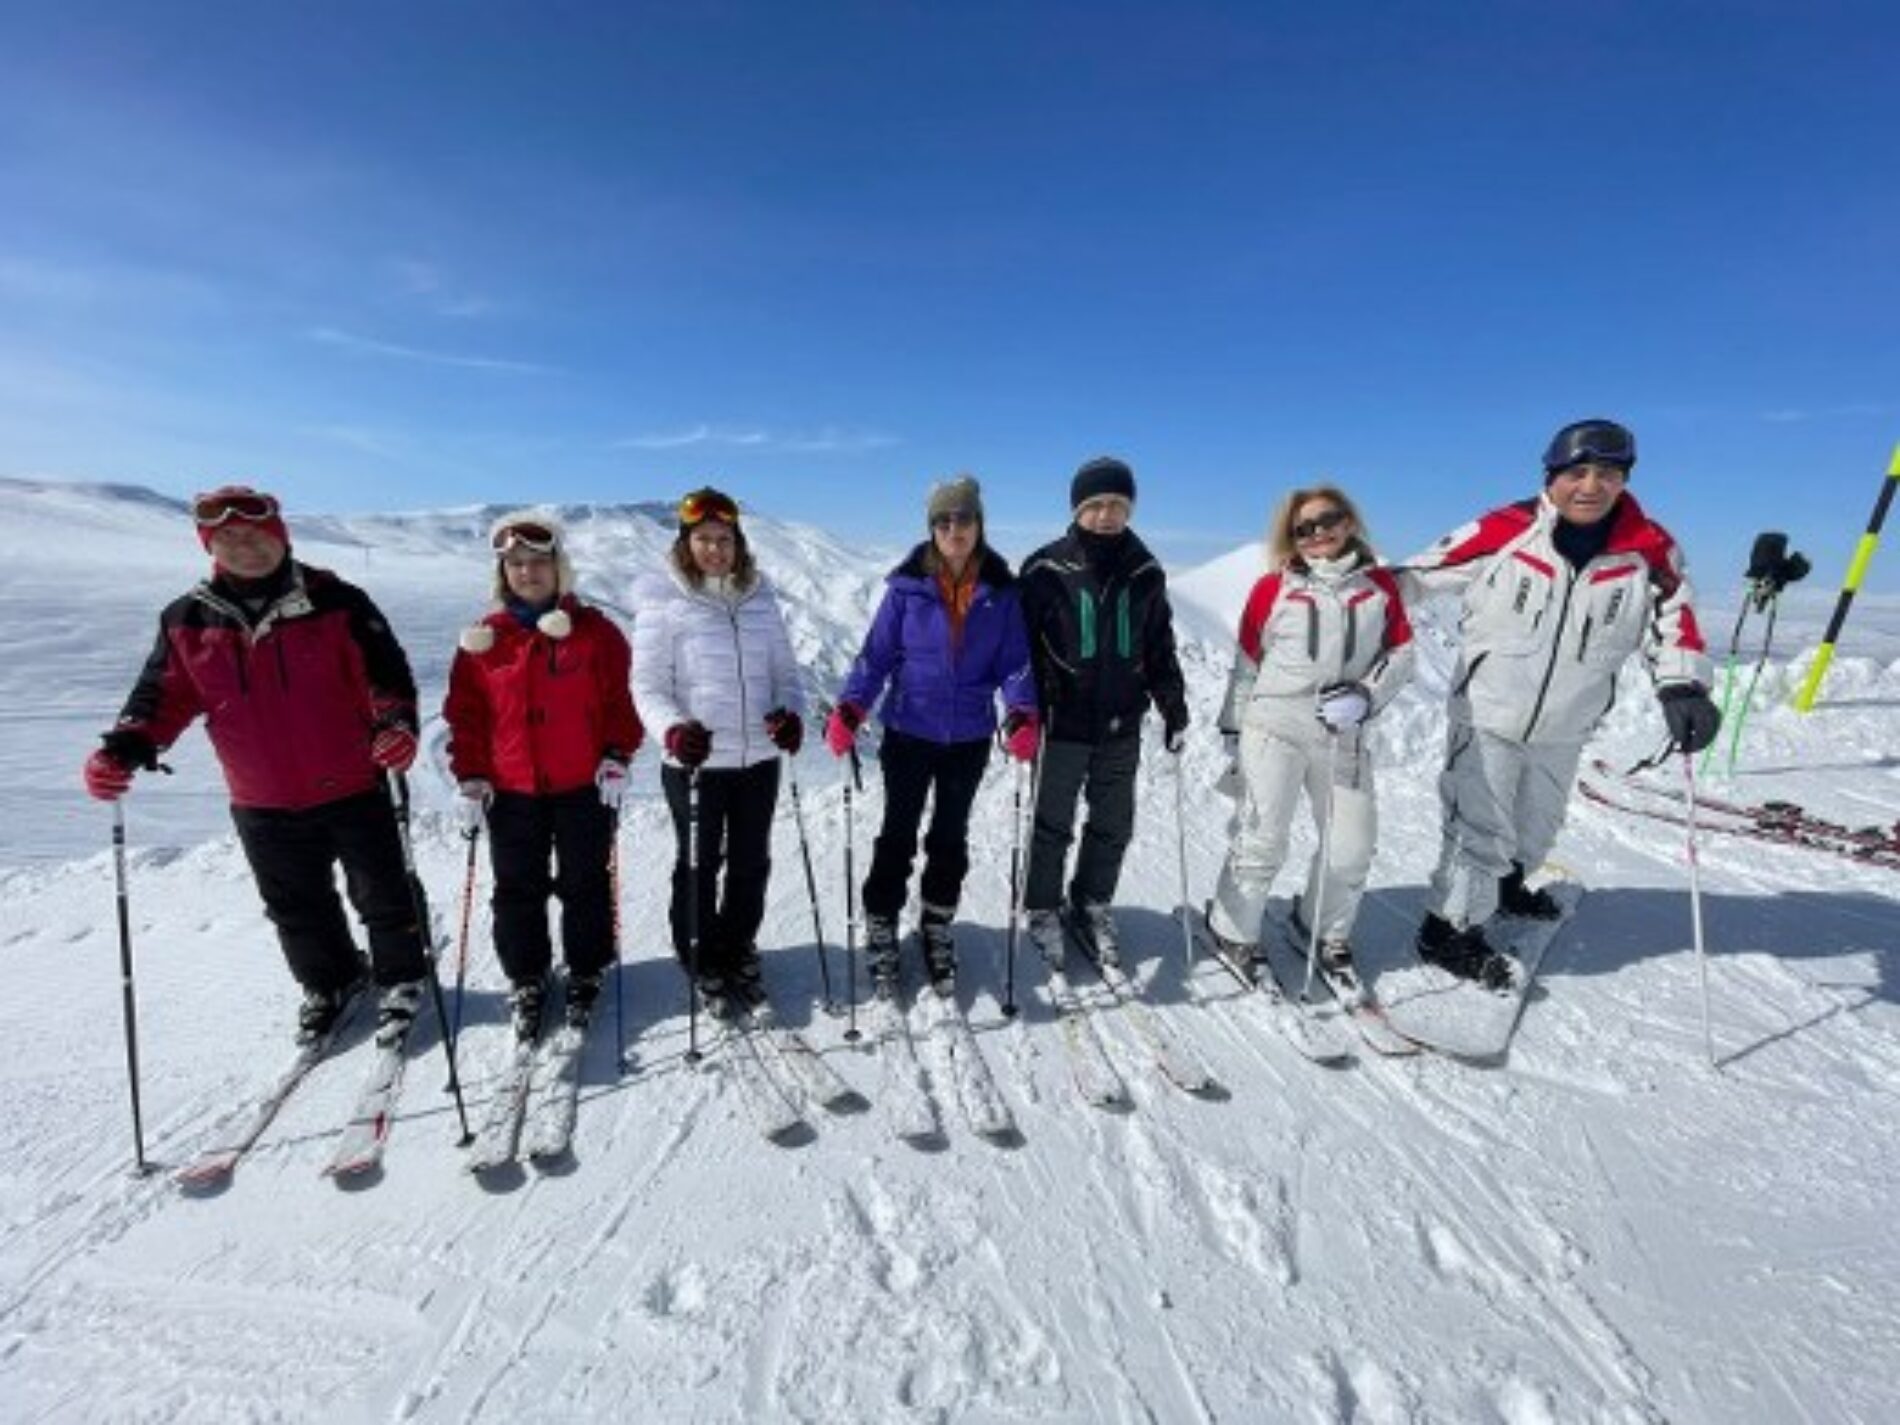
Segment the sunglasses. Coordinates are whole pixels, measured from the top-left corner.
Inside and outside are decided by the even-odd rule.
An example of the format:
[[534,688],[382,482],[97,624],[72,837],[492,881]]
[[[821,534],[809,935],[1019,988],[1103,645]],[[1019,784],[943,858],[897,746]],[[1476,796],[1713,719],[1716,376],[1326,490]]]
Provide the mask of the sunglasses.
[[256,523],[272,520],[279,515],[279,505],[275,497],[254,492],[220,492],[195,496],[192,507],[193,518],[200,527],[215,528],[234,518]]
[[965,510],[944,511],[931,517],[931,527],[936,530],[945,530],[973,526],[978,522],[974,512]]
[[1342,510],[1330,510],[1308,519],[1295,523],[1292,527],[1292,532],[1296,540],[1309,540],[1322,533],[1330,532],[1347,521],[1348,515]]
[[502,554],[518,549],[545,555],[554,555],[558,544],[558,537],[555,531],[544,525],[530,522],[524,522],[507,526],[495,532],[491,545],[495,553]]
[[739,509],[732,499],[715,491],[699,491],[686,496],[680,501],[677,513],[681,524],[691,526],[710,519],[736,525],[739,520]]

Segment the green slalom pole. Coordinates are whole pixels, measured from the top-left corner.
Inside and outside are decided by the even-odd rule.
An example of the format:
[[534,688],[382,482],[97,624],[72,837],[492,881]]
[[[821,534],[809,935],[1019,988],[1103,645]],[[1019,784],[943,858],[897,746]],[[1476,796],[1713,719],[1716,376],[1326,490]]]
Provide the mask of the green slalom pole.
[[1794,700],[1794,707],[1803,713],[1811,710],[1833,655],[1838,636],[1873,555],[1885,517],[1894,499],[1896,487],[1900,487],[1900,445],[1897,445],[1886,477],[1866,529],[1857,544],[1835,608],[1807,676]]

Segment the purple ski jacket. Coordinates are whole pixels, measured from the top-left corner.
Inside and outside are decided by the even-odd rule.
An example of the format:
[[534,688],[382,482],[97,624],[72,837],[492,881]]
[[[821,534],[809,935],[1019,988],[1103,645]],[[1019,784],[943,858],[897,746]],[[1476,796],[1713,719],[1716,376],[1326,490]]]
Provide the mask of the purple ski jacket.
[[934,577],[924,569],[928,544],[919,544],[887,578],[885,594],[839,698],[869,712],[889,685],[879,716],[887,728],[940,744],[990,738],[996,727],[995,695],[1000,689],[1006,709],[1036,715],[1038,703],[1027,634],[1015,580],[1006,562],[991,550],[983,550],[973,599],[964,619],[961,647],[953,654],[950,648],[949,617]]

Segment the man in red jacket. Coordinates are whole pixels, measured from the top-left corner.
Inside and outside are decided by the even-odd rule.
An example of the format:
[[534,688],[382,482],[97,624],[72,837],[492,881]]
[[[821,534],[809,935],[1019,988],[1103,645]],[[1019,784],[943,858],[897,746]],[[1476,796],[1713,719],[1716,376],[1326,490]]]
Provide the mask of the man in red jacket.
[[245,486],[226,486],[193,499],[199,539],[215,561],[212,576],[162,610],[154,647],[115,726],[84,767],[87,790],[96,798],[115,801],[201,714],[230,790],[233,820],[291,972],[306,993],[299,1017],[299,1042],[322,1040],[366,975],[335,888],[334,866],[342,862],[348,896],[367,929],[375,982],[383,989],[378,1027],[413,1019],[421,1001],[427,956],[384,775],[408,769],[416,753],[416,689],[406,657],[381,613],[364,593],[331,573],[294,561],[277,499]]

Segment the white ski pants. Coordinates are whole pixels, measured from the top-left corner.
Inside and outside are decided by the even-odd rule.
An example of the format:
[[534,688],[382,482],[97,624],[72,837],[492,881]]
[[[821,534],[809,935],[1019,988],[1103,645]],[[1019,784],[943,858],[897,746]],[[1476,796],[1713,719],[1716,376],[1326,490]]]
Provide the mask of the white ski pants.
[[1431,909],[1458,927],[1483,924],[1498,910],[1498,881],[1516,862],[1532,873],[1545,861],[1564,822],[1583,742],[1530,744],[1498,736],[1455,719],[1449,726],[1446,763],[1439,780],[1442,820],[1440,856],[1432,877]]
[[1219,878],[1212,910],[1212,927],[1226,939],[1251,943],[1260,938],[1270,888],[1286,857],[1292,820],[1304,788],[1322,843],[1312,862],[1301,904],[1308,917],[1317,910],[1322,938],[1349,938],[1362,898],[1376,838],[1376,807],[1370,762],[1360,732],[1333,734],[1316,724],[1311,734],[1268,730],[1250,722],[1244,725],[1239,748],[1244,791],[1230,826],[1230,848]]

